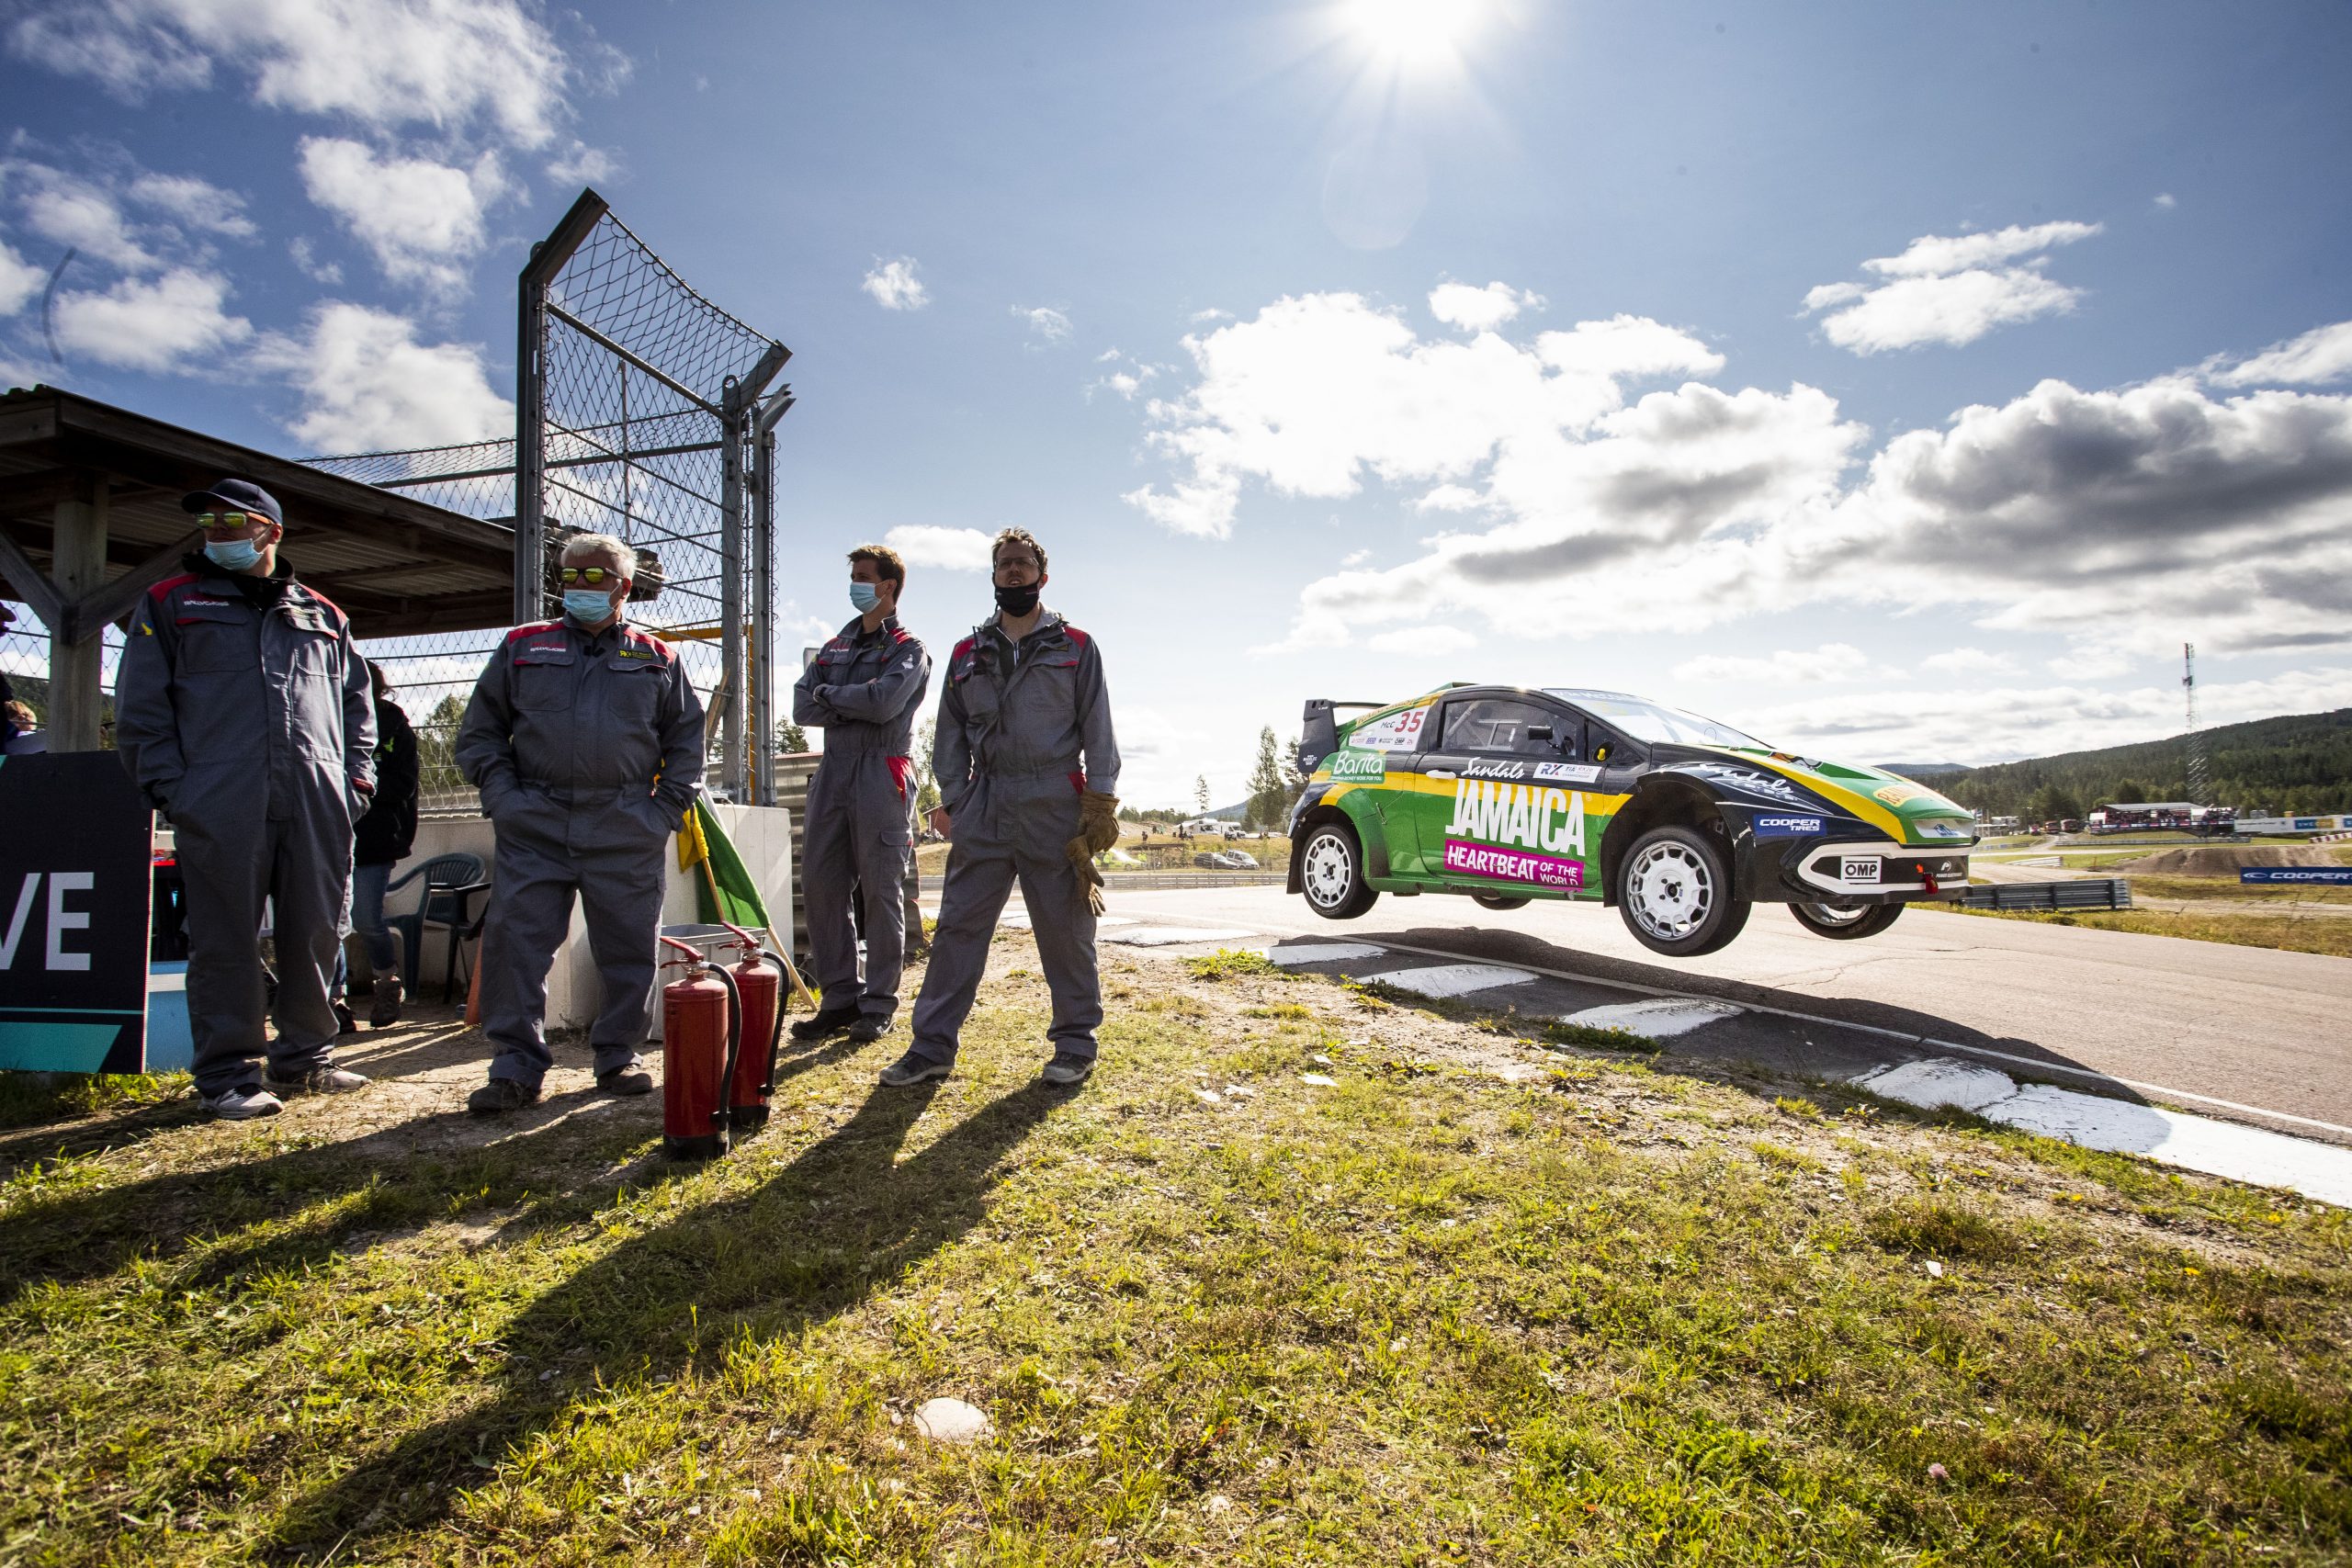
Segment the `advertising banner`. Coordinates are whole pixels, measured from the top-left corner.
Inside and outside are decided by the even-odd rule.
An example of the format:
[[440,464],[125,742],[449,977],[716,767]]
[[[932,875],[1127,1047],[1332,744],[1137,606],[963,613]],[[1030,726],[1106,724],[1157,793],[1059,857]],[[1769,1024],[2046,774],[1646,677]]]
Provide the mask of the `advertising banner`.
[[0,1068],[90,1073],[143,1072],[150,945],[152,812],[114,753],[100,752],[19,756],[0,764]]

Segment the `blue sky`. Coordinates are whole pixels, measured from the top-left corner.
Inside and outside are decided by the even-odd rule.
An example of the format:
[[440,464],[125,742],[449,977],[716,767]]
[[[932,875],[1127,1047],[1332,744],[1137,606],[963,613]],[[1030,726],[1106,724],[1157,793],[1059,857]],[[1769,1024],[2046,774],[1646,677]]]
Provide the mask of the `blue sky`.
[[[1021,522],[1048,544],[1052,602],[1102,638],[1137,801],[1238,797],[1258,726],[1292,731],[1303,696],[1396,696],[1448,678],[1624,686],[1680,702],[1781,741],[1857,760],[1987,760],[2159,736],[2177,727],[2177,645],[2196,640],[2211,719],[2352,705],[2352,210],[2343,202],[2352,17],[2337,6],[1585,6],[1487,0],[994,8],[670,4],[550,10],[512,0],[342,0],[335,26],[273,0],[52,0],[0,20],[0,367],[279,451],[419,445],[499,434],[512,384],[514,273],[584,179],[707,295],[796,350],[781,449],[790,637],[844,617],[842,550],[895,532],[916,563],[906,618],[939,652],[987,608],[972,536]],[[59,288],[51,359],[37,296],[67,243],[80,252]]]

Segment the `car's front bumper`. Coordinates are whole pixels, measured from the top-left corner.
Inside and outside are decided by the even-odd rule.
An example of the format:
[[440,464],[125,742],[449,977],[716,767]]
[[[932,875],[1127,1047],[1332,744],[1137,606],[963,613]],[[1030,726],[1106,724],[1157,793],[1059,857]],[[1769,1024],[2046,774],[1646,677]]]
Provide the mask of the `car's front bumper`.
[[1748,837],[1746,873],[1741,879],[1751,900],[1879,904],[1961,897],[1969,885],[1969,856],[1965,850],[1904,845],[1886,839],[1838,840],[1810,837],[1792,840],[1763,840]]

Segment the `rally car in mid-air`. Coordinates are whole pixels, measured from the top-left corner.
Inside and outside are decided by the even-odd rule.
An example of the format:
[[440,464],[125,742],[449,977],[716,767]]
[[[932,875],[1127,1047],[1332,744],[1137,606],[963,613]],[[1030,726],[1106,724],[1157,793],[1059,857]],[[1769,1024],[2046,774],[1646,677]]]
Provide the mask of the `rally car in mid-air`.
[[1702,716],[1634,695],[1582,689],[1453,684],[1393,705],[1308,700],[1298,758],[1310,781],[1293,815],[1289,890],[1334,920],[1361,916],[1381,894],[1464,893],[1489,909],[1513,909],[1537,898],[1586,898],[1618,907],[1631,933],[1649,950],[1674,957],[1710,953],[1734,940],[1756,902],[1785,902],[1799,923],[1825,937],[1853,940],[1885,931],[1909,902],[1962,897],[1975,834],[1972,813],[1931,791],[1884,771],[1796,756]]

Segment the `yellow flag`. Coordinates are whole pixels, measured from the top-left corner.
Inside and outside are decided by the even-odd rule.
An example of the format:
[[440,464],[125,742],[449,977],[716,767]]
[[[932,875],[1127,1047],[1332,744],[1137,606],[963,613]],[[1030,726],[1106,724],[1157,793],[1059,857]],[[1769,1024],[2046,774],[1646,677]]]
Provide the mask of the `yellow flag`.
[[709,858],[709,848],[704,833],[700,810],[691,808],[676,835],[679,871],[684,872]]

